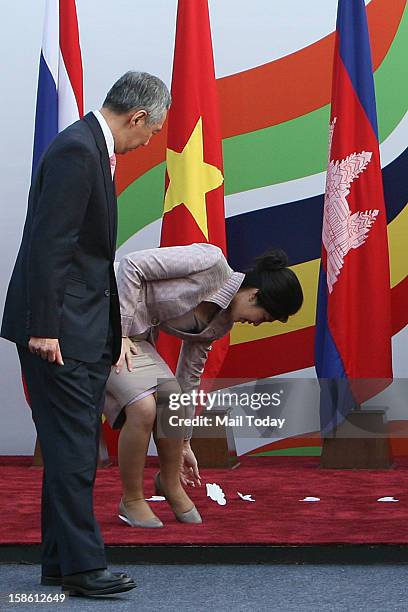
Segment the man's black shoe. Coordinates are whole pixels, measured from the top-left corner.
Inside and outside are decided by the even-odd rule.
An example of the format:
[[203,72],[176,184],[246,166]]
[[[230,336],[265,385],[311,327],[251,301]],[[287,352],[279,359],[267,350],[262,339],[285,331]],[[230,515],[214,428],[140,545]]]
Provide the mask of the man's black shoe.
[[106,569],[102,570],[96,570],[69,575],[62,578],[62,591],[68,592],[71,595],[78,595],[90,597],[96,597],[129,591],[137,586],[133,580],[125,574],[114,574]]
[[[44,586],[61,586],[62,584],[62,580],[63,580],[61,575],[58,575],[50,576],[42,574],[41,577],[40,584]],[[113,572],[114,577],[127,577],[125,573],[121,572]]]

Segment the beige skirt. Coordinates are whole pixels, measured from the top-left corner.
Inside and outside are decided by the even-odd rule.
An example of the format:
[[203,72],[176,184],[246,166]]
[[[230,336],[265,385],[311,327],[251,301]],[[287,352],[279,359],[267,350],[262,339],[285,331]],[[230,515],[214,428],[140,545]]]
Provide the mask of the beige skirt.
[[125,363],[118,375],[113,367],[106,386],[106,394],[104,410],[104,414],[111,427],[115,429],[121,428],[125,420],[125,414],[124,409],[130,402],[143,393],[169,380],[174,380],[174,375],[169,367],[159,354],[151,343],[145,340],[132,340],[138,351],[137,355],[132,356],[132,362],[133,368],[130,373]]

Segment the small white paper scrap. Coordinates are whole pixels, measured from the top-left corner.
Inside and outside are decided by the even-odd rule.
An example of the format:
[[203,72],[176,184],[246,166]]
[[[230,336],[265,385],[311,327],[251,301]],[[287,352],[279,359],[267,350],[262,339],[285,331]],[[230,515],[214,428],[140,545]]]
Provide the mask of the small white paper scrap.
[[380,498],[376,501],[381,502],[399,502],[399,500],[394,498],[393,496],[388,496]]
[[308,496],[298,501],[305,502],[319,502],[320,500],[320,498],[311,496]]
[[215,483],[207,483],[206,485],[207,495],[211,500],[215,501],[220,505],[226,505],[227,501],[225,497],[225,495],[223,491],[219,485]]
[[252,495],[250,494],[243,495],[243,494],[237,491],[237,494],[242,500],[251,502],[255,502],[256,500],[252,498]]
[[145,501],[156,502],[165,501],[165,497],[163,496],[157,496],[155,495],[151,497],[145,500]]

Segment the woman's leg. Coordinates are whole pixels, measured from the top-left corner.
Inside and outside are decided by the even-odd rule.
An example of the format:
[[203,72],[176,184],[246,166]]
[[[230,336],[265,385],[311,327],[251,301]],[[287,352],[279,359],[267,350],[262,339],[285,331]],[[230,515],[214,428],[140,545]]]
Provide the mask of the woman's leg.
[[176,381],[170,381],[159,386],[157,394],[157,424],[154,430],[154,438],[156,445],[160,462],[160,478],[161,486],[166,497],[173,509],[177,513],[183,513],[189,511],[194,505],[182,486],[180,480],[180,469],[182,458],[182,453],[184,436],[184,432],[180,429],[178,432],[173,428],[167,426],[170,416],[174,416],[175,413],[169,409],[169,395],[172,393],[181,393],[180,387]]
[[193,501],[189,497],[181,484],[179,475],[181,462],[182,448],[183,442],[175,439],[167,438],[154,438],[157,448],[160,461],[160,483],[166,498],[176,513],[183,513],[192,509],[194,505]]
[[144,466],[150,437],[156,416],[156,403],[154,395],[152,394],[125,407],[126,419],[120,433],[118,447],[118,460],[123,489],[123,500],[130,515],[136,520],[145,521],[154,518],[154,514],[145,500],[143,485]]

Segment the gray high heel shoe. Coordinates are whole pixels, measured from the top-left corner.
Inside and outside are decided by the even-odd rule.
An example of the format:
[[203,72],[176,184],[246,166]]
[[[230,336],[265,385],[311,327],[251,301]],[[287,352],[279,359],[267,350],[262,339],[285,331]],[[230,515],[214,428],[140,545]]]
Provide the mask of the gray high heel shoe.
[[[203,523],[202,518],[194,504],[191,509],[185,512],[181,513],[176,512],[172,507],[174,513],[177,520],[182,523],[199,524]],[[160,476],[160,472],[154,475],[155,494],[163,496],[167,498],[161,486]]]
[[127,524],[133,527],[148,528],[159,528],[164,526],[161,520],[157,517],[144,521],[139,521],[130,516],[126,509],[126,508],[122,498],[119,505],[118,514],[119,518]]

